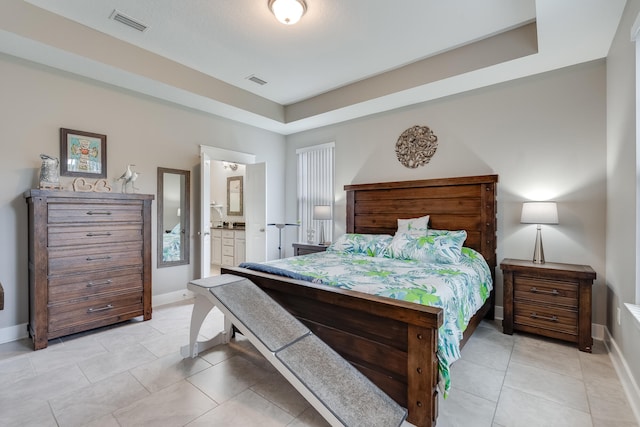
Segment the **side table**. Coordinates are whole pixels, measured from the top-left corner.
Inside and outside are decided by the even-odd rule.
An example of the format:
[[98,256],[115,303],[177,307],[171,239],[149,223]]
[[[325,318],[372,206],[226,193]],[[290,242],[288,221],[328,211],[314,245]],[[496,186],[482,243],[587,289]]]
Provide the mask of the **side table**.
[[297,243],[293,243],[294,252],[294,256],[296,256],[326,251],[328,246],[324,245],[317,244]]
[[552,263],[535,264],[531,261],[511,259],[504,259],[500,265],[504,276],[503,305],[504,311],[503,332],[510,335],[516,330],[532,333],[576,343],[581,351],[591,352],[593,341],[591,334],[592,302],[592,285],[597,273],[588,265]]

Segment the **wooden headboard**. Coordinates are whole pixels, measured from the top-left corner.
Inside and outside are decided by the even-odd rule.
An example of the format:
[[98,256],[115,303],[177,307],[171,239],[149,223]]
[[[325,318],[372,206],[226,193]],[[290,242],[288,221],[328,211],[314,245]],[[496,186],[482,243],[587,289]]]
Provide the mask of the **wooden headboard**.
[[346,227],[347,233],[380,234],[394,234],[397,229],[397,218],[413,218],[430,214],[429,227],[433,229],[466,230],[468,235],[465,246],[473,248],[482,254],[489,265],[494,276],[497,264],[496,253],[496,190],[498,179],[497,175],[476,176],[356,185],[346,185],[344,188],[347,194],[347,208]]

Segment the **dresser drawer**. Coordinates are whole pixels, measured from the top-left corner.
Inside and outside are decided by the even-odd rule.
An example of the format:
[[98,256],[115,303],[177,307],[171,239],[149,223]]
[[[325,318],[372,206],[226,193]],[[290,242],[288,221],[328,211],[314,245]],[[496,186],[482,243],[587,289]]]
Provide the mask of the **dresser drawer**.
[[143,274],[142,267],[135,267],[116,270],[94,272],[78,275],[57,276],[49,279],[48,283],[49,287],[48,300],[50,304],[59,303],[94,296],[101,294],[108,293],[128,291],[137,291],[142,292],[143,288]]
[[109,319],[115,322],[121,320],[125,320],[143,314],[143,296],[142,292],[132,292],[134,293],[113,294],[97,297],[88,298],[70,303],[58,304],[53,304],[49,306],[49,332],[55,334],[56,331],[65,330],[65,333],[73,333],[73,329],[82,330],[87,329],[87,325],[93,323],[97,324]]
[[577,335],[577,330],[578,314],[577,310],[562,309],[553,307],[518,301],[514,301],[514,324],[555,331],[572,335]]
[[142,224],[129,224],[125,225],[111,224],[106,224],[102,225],[72,226],[61,225],[48,227],[48,247],[73,246],[95,244],[103,244],[127,242],[141,242],[143,238],[142,231]]
[[234,257],[232,256],[223,256],[222,259],[222,265],[225,266],[234,266]]
[[48,206],[48,224],[64,224],[118,222],[137,222],[142,223],[143,219],[142,214],[142,208],[140,204],[114,203],[50,203]]
[[234,237],[234,231],[232,230],[222,230],[222,237],[224,238],[233,239]]
[[232,246],[222,246],[222,255],[224,256],[228,256],[233,257],[234,255],[234,247]]
[[234,245],[234,239],[226,238],[223,237],[222,240],[222,245],[225,246],[229,246],[233,247]]
[[82,247],[73,247],[49,249],[48,269],[49,275],[61,275],[109,269],[117,269],[125,267],[142,265],[143,261],[142,252],[142,242],[131,242],[123,244],[101,245]]
[[577,307],[578,303],[577,284],[570,283],[554,280],[524,276],[517,276],[514,280],[514,298],[516,301],[521,300],[525,300],[549,304],[553,304],[573,308]]

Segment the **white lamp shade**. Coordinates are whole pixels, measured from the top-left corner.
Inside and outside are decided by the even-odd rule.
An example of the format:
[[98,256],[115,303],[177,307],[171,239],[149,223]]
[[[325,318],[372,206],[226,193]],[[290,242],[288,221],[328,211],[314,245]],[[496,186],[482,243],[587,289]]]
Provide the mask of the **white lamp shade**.
[[327,205],[315,205],[313,211],[313,219],[316,220],[330,220],[331,218],[331,206]]
[[524,202],[523,204],[521,218],[521,223],[534,224],[558,224],[558,215],[556,202]]
[[277,20],[286,25],[292,25],[298,22],[302,16],[306,11],[306,3],[302,0],[269,0],[269,8],[275,16]]

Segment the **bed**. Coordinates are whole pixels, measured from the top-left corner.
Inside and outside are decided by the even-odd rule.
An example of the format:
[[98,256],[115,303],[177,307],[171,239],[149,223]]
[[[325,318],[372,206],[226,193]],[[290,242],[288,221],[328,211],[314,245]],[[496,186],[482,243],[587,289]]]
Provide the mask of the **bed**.
[[[249,278],[253,281],[395,400],[409,411],[408,421],[418,426],[434,426],[437,420],[438,378],[438,359],[437,354],[438,330],[444,321],[442,309],[323,285],[307,281],[235,267],[222,269],[222,273],[229,273]],[[413,218],[429,214],[429,228],[447,230],[465,230],[468,235],[464,245],[481,253],[488,265],[493,279],[495,279],[496,257],[496,189],[498,180],[496,175],[487,175],[428,180],[351,185],[346,185],[346,232],[366,234],[395,234],[398,218]],[[492,290],[486,302],[471,319],[464,333],[462,346],[484,317],[493,318],[495,298]]]

